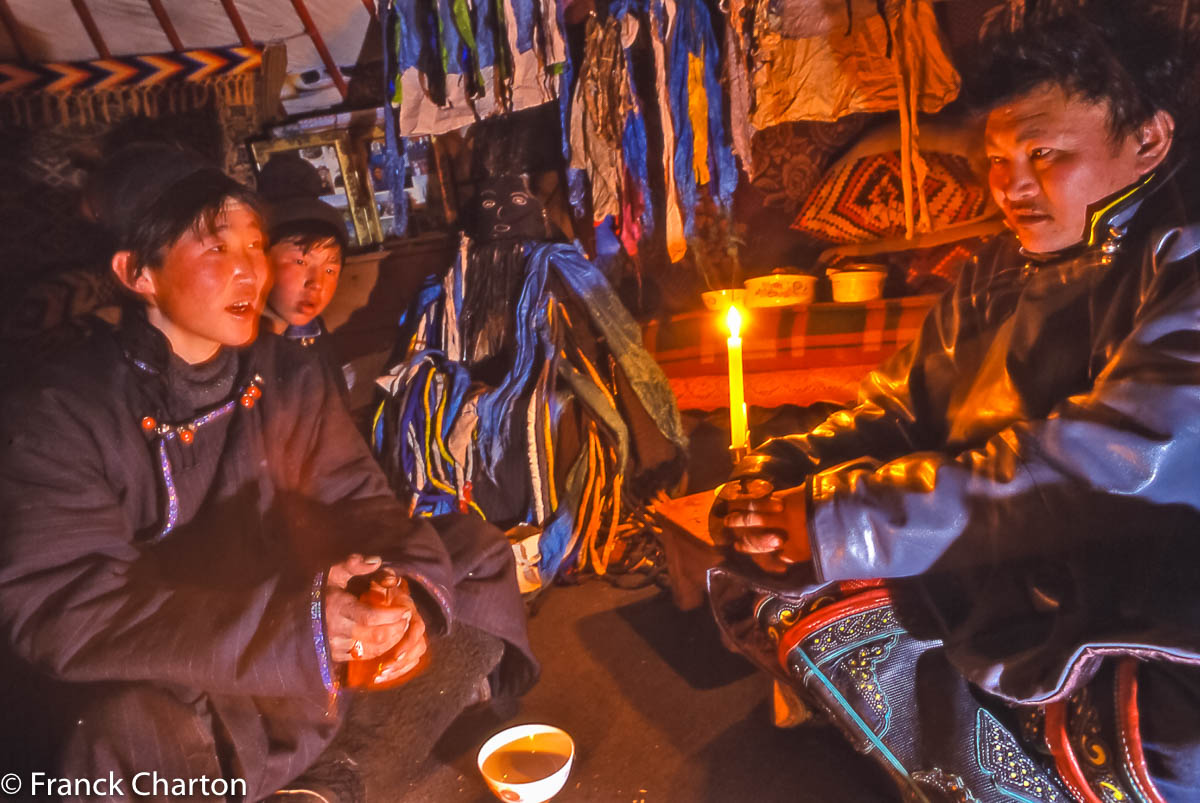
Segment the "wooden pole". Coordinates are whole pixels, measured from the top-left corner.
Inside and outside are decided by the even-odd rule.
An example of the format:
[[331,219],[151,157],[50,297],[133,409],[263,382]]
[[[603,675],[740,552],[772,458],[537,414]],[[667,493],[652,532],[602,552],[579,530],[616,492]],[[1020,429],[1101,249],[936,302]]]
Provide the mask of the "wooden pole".
[[254,43],[236,7],[234,0],[221,0],[223,6],[226,13],[238,36],[243,47],[252,47]]
[[111,54],[84,0],[72,0],[72,4],[87,32],[100,58],[111,59]]
[[345,80],[326,46],[322,37],[306,7],[303,0],[291,0],[298,17],[304,25],[307,33],[318,52],[326,68],[343,98],[347,97],[348,89]]
[[185,50],[182,42],[163,6],[161,0],[148,0],[149,3],[163,31],[174,50],[178,52]]
[[31,61],[19,35],[20,28],[8,5],[7,0],[0,0],[0,19],[12,43],[18,58],[23,64]]

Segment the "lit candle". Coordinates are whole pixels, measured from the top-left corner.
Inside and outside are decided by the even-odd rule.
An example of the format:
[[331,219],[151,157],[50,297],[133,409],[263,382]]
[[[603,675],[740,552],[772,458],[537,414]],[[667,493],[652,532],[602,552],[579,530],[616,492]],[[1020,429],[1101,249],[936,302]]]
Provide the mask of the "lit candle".
[[747,416],[744,395],[742,353],[742,341],[740,337],[741,316],[736,306],[730,306],[726,319],[730,334],[727,343],[728,350],[730,417],[731,421],[731,448],[735,450],[745,449],[747,445]]

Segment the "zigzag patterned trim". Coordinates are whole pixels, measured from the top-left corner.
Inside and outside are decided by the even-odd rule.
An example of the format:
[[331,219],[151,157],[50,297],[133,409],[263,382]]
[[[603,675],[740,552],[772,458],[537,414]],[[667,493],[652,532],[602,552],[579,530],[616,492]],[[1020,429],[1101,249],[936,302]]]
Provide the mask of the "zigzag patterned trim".
[[60,94],[84,90],[103,90],[144,87],[187,82],[202,82],[216,77],[251,72],[261,67],[262,49],[256,46],[207,49],[75,62],[52,62],[26,65],[0,62],[0,95],[13,93],[42,92]]

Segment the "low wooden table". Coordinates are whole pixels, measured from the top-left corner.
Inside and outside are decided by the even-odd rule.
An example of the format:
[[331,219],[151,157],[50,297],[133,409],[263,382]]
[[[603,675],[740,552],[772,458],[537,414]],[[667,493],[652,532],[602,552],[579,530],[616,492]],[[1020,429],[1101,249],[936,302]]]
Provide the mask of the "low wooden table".
[[668,568],[670,586],[674,602],[682,610],[695,609],[704,603],[706,594],[706,574],[708,569],[723,561],[724,553],[714,543],[709,533],[708,518],[710,509],[715,498],[715,490],[710,490],[678,498],[661,500],[653,504],[652,515],[661,528],[659,538],[663,545]]

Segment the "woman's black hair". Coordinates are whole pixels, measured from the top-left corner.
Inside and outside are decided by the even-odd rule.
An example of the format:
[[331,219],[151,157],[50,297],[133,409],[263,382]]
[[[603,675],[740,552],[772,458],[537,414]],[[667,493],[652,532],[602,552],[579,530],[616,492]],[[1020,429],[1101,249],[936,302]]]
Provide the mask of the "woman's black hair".
[[133,254],[133,273],[142,267],[160,267],[167,250],[187,232],[208,233],[215,229],[216,220],[231,200],[250,208],[262,223],[264,212],[256,194],[215,167],[205,157],[194,151],[164,142],[136,142],[114,151],[88,177],[85,194],[90,211],[110,235],[114,251],[128,250]]
[[1177,137],[1191,127],[1190,94],[1194,73],[1183,31],[1144,9],[1131,20],[1136,5],[1110,0],[1096,0],[1078,10],[1034,21],[1015,30],[997,30],[986,35],[977,56],[966,75],[966,95],[971,105],[985,112],[1043,86],[1059,86],[1070,96],[1092,103],[1108,102],[1110,133],[1115,139],[1131,133],[1161,109],[1175,117]]
[[189,231],[200,235],[214,233],[219,217],[231,201],[242,204],[255,214],[265,232],[264,212],[259,198],[253,191],[214,168],[203,168],[183,177],[155,197],[147,199],[128,211],[130,219],[118,228],[117,249],[133,252],[135,269],[160,267],[169,249]]

